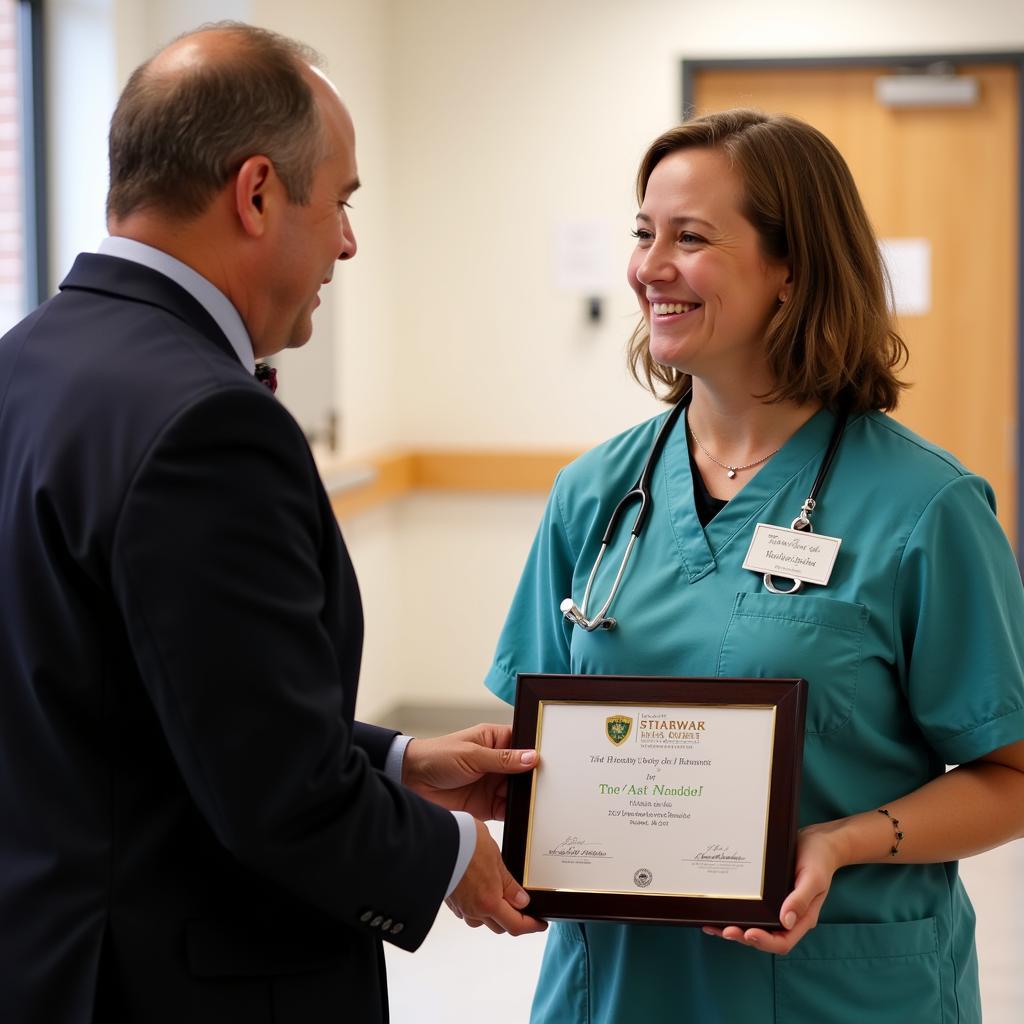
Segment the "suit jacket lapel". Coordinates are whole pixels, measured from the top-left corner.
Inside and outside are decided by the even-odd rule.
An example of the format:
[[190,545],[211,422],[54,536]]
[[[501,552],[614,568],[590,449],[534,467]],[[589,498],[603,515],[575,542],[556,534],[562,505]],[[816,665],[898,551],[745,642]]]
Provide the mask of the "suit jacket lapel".
[[149,268],[131,261],[107,255],[84,253],[78,256],[73,266],[59,287],[61,291],[72,289],[86,290],[153,305],[172,313],[213,342],[227,354],[237,361],[237,356],[229,341],[213,318],[191,294],[167,277]]

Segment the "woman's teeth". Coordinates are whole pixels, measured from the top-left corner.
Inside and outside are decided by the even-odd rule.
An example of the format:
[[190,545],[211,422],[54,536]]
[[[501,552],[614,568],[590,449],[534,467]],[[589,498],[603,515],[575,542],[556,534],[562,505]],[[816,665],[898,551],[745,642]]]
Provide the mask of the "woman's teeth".
[[656,315],[662,315],[686,313],[698,307],[699,304],[683,303],[654,303],[651,308]]

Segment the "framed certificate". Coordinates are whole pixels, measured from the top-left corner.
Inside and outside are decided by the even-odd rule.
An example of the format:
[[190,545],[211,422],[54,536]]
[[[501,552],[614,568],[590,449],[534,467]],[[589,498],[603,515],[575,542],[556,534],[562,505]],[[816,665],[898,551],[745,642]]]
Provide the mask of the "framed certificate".
[[650,923],[778,928],[781,903],[792,889],[807,683],[801,679],[740,679],[549,675],[519,675],[513,729],[513,747],[538,749],[540,766],[530,775],[510,776],[502,855],[509,869],[532,897],[527,913],[544,918],[595,919]]

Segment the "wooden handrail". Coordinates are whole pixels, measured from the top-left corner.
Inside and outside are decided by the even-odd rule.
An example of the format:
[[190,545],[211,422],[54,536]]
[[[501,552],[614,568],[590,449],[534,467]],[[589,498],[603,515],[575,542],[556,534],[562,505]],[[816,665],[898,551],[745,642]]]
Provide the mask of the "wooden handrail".
[[340,520],[349,520],[367,510],[418,491],[439,491],[473,493],[547,493],[559,469],[576,457],[580,452],[573,450],[549,451],[457,450],[424,449],[392,451],[356,460],[324,465],[320,469],[335,512]]

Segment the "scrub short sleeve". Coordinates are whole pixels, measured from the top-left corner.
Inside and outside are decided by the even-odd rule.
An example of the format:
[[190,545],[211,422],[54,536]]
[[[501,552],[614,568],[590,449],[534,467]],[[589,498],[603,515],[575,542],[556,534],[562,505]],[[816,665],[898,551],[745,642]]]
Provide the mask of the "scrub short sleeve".
[[559,493],[562,477],[560,473],[551,492],[539,529],[534,540],[498,643],[493,663],[485,679],[486,686],[501,699],[513,703],[517,673],[566,673],[570,671],[570,643],[572,626],[566,622],[559,609],[560,603],[571,591],[575,558],[571,551],[562,515]]
[[929,503],[911,533],[902,556],[895,587],[894,624],[901,641],[906,692],[914,718],[934,750],[949,764],[965,763],[1024,737],[1024,589],[1014,556],[994,513],[994,498],[988,485],[979,477],[966,475],[949,482]]

